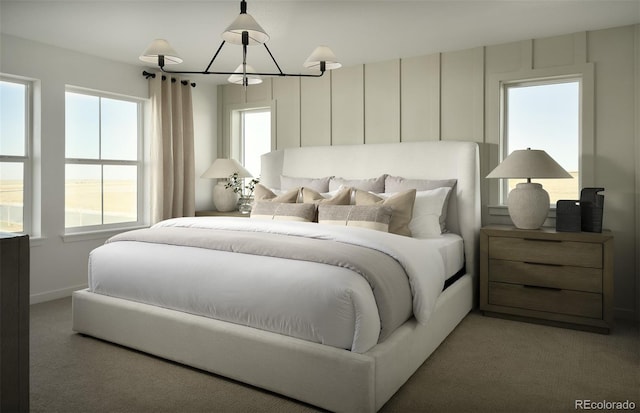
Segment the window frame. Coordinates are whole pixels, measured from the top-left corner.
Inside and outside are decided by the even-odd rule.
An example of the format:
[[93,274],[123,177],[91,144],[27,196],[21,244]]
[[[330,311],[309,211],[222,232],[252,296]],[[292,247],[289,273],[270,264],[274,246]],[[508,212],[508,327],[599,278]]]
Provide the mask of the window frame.
[[17,233],[24,233],[33,236],[34,225],[33,224],[33,116],[34,82],[27,79],[0,74],[0,81],[4,82],[20,84],[25,86],[25,142],[24,155],[0,155],[0,163],[22,163],[23,167],[23,180],[22,231],[17,231]]
[[[64,212],[65,216],[64,230],[66,234],[90,233],[133,228],[143,226],[145,218],[144,211],[144,184],[145,180],[144,149],[144,126],[145,116],[144,99],[114,93],[83,88],[67,85],[65,89],[65,102],[67,92],[97,97],[100,101],[99,122],[102,123],[101,99],[105,98],[135,103],[137,108],[137,143],[136,148],[137,160],[103,159],[100,150],[98,159],[86,158],[67,158],[65,153],[65,203]],[[102,224],[67,227],[66,218],[66,165],[96,165],[101,166],[101,218]],[[136,212],[137,220],[132,221],[104,224],[104,166],[135,166],[137,171],[136,194],[137,207]],[[99,141],[98,145],[101,149],[102,138],[102,128],[99,128]],[[66,129],[65,129],[65,146],[67,142]],[[67,108],[65,103],[65,117]]]
[[[488,164],[485,175],[499,164],[502,159],[502,154],[504,127],[503,110],[504,102],[502,89],[503,84],[512,82],[532,81],[557,77],[561,78],[573,77],[582,79],[580,94],[581,115],[580,124],[580,149],[579,160],[580,182],[581,187],[595,186],[595,63],[578,63],[573,65],[534,69],[517,70],[512,72],[491,73],[487,75],[486,86],[487,101],[485,105],[486,133],[485,141],[488,145]],[[500,186],[497,180],[488,180],[488,203],[487,218],[488,222],[504,222],[502,218],[507,215],[506,204],[502,202]],[[551,205],[551,218],[555,213],[555,205]]]
[[237,159],[244,167],[243,118],[242,113],[249,111],[266,111],[270,112],[271,118],[271,133],[270,131],[271,140],[270,147],[272,151],[276,149],[275,122],[275,101],[262,101],[243,104],[228,105],[225,109],[227,122],[225,126],[227,129],[224,135],[228,136],[228,140],[221,141],[222,146],[218,148],[219,154],[226,154],[217,156],[222,157],[226,156]]
[[[582,159],[581,155],[582,151],[582,128],[580,124],[583,117],[583,104],[582,100],[584,79],[581,75],[569,74],[569,75],[545,77],[541,78],[523,79],[502,82],[500,87],[501,103],[501,133],[499,154],[501,163],[508,155],[508,125],[509,111],[508,92],[510,88],[519,88],[561,84],[568,83],[578,83],[579,94],[578,99],[578,121],[579,125],[578,132],[578,152],[577,156],[578,160],[578,188],[582,188]],[[500,187],[500,203],[506,205],[509,191],[509,179],[502,179]],[[555,204],[550,206],[555,208]]]

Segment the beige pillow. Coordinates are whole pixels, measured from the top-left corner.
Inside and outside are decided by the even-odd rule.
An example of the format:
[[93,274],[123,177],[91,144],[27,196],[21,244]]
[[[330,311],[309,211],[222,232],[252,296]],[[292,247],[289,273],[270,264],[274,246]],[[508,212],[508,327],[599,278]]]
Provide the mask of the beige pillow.
[[254,191],[254,199],[257,201],[269,201],[279,203],[293,203],[297,202],[299,190],[299,188],[292,189],[282,193],[278,195],[270,189],[260,184],[256,184]]
[[259,201],[254,204],[251,213],[250,218],[274,220],[283,220],[303,222],[314,222],[316,215],[316,204],[286,203],[281,203],[266,201]]
[[[305,203],[326,204],[329,205],[349,205],[351,197],[351,188],[344,187],[340,189],[334,194],[322,194],[310,188],[304,187],[301,189],[302,193],[302,202]],[[330,195],[330,197],[325,197],[325,195]]]
[[360,190],[356,190],[355,197],[355,201],[356,205],[381,205],[390,207],[392,210],[391,220],[389,224],[389,232],[401,235],[411,236],[411,232],[409,228],[409,224],[412,218],[413,210],[416,194],[416,189],[409,190],[397,193],[386,199],[372,193]]
[[320,204],[318,207],[318,223],[323,224],[359,227],[388,232],[392,211],[390,207],[379,205],[367,206],[345,205],[334,205]]

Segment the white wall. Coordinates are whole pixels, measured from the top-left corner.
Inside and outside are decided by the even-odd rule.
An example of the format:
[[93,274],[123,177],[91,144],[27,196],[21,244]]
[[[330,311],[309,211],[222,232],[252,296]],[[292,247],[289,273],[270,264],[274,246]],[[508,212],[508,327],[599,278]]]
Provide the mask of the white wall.
[[[31,254],[31,303],[63,297],[77,289],[84,288],[87,282],[87,262],[89,251],[103,243],[110,234],[97,234],[63,238],[64,230],[64,171],[65,125],[64,98],[65,86],[69,85],[148,99],[148,83],[141,74],[142,67],[111,61],[11,36],[0,35],[0,73],[28,78],[35,81],[35,123],[34,150],[37,155],[35,181],[40,190],[35,193],[35,218],[40,221],[40,230],[32,241]],[[196,167],[196,177],[200,176],[216,157],[216,90],[213,86],[200,82],[193,91]],[[196,179],[196,209],[208,209],[212,207],[212,180]]]
[[[276,111],[275,141],[278,149],[291,146],[354,144],[424,140],[467,140],[481,144],[481,176],[485,176],[498,162],[500,131],[500,105],[499,80],[556,75],[579,68],[584,69],[590,78],[590,98],[585,100],[582,161],[582,187],[606,187],[604,226],[612,230],[615,237],[615,290],[614,305],[617,318],[640,319],[640,209],[638,192],[640,163],[640,25],[569,34],[540,39],[525,39],[521,41],[349,67],[330,72],[330,78],[311,87],[300,80],[289,88],[268,79],[260,86],[260,100],[274,99]],[[483,224],[509,222],[506,209],[498,206],[498,183],[482,179]],[[252,102],[255,95],[248,93],[245,98],[236,85],[220,86],[219,117],[220,132],[228,130],[228,107]],[[219,135],[219,148],[226,148],[227,132]],[[308,114],[319,112],[324,124]],[[280,100],[285,100],[285,112],[281,112]]]

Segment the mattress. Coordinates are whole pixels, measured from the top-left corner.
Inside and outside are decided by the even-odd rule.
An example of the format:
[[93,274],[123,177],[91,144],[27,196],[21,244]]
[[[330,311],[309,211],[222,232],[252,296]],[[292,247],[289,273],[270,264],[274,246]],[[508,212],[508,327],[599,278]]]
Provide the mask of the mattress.
[[447,280],[459,273],[463,268],[465,264],[464,247],[464,243],[462,238],[460,235],[452,233],[445,233],[438,237],[430,238],[425,240],[428,244],[433,244],[433,248],[437,248],[439,250],[442,257],[445,271],[445,277]]
[[[347,268],[320,263],[186,246],[122,240],[108,243],[92,252],[89,261],[89,289],[93,292],[232,322],[357,352],[365,352],[387,336],[382,328],[376,299],[367,280]],[[397,287],[394,291],[401,303],[392,330],[415,314],[417,319],[425,321],[444,284],[444,279],[456,273],[464,261],[461,238],[454,234],[446,234],[441,237],[415,241],[404,237],[363,229],[350,229],[302,223],[277,223],[277,231],[297,234],[310,232],[312,237],[344,241],[363,234],[364,243],[375,249],[385,250],[407,267],[407,294]],[[273,232],[274,224],[241,218],[185,218],[163,222],[159,226],[206,227],[210,229],[261,232]]]

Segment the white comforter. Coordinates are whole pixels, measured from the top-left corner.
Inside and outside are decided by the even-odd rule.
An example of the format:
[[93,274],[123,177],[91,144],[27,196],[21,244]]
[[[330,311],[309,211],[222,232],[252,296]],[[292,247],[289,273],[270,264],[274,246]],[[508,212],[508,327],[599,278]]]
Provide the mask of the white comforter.
[[[293,336],[359,352],[365,352],[377,343],[380,330],[380,323],[374,298],[369,285],[362,277],[347,269],[317,263],[193,248],[123,241],[107,244],[93,251],[90,258],[89,286],[92,291],[181,310]],[[420,240],[366,229],[280,221],[267,221],[241,218],[199,217],[172,219],[158,223],[153,227],[188,227],[283,234],[339,241],[379,250],[395,258],[407,271],[413,300],[413,312],[418,322],[423,323],[428,319],[443,288],[445,275],[442,257],[430,240]],[[331,296],[336,291],[347,292],[349,297]],[[328,316],[322,309],[328,305],[333,309]]]

